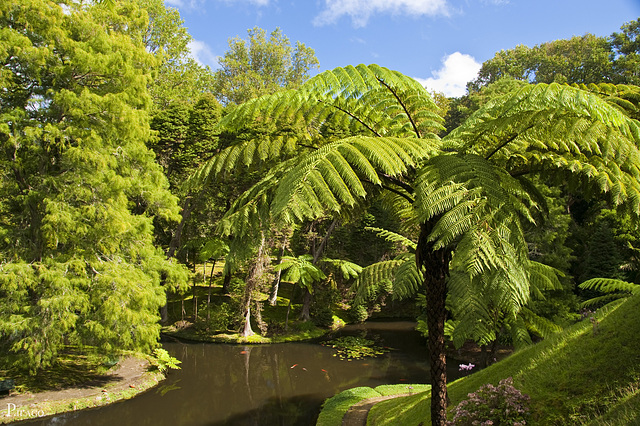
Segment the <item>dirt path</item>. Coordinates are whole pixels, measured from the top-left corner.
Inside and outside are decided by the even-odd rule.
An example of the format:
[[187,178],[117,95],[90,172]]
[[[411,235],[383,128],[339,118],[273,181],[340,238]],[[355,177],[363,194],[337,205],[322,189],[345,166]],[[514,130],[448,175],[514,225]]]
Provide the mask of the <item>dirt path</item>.
[[369,412],[373,406],[379,402],[393,398],[409,396],[411,394],[401,394],[397,395],[383,396],[365,399],[352,406],[345,414],[342,420],[342,426],[366,426],[367,418]]
[[149,365],[148,361],[133,357],[128,357],[119,362],[116,368],[97,379],[82,386],[36,393],[28,393],[8,396],[0,398],[0,424],[20,420],[51,415],[63,412],[104,405],[120,400],[130,398],[141,392],[154,386],[162,379],[162,374],[155,372],[148,372]]

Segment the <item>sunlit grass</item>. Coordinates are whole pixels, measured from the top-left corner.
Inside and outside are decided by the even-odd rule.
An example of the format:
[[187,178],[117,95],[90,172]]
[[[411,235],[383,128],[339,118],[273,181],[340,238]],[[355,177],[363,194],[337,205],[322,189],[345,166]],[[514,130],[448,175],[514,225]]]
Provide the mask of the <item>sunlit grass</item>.
[[353,405],[365,399],[378,397],[382,396],[382,394],[369,387],[358,387],[344,391],[325,401],[322,412],[320,414],[316,426],[323,426],[338,425],[342,424],[342,419],[347,410]]

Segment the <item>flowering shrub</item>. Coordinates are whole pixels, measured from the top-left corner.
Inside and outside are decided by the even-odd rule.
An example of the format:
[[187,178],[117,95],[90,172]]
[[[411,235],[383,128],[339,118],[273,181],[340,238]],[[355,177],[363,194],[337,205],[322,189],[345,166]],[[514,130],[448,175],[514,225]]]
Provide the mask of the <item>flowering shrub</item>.
[[529,410],[528,406],[529,396],[522,393],[512,385],[514,380],[510,377],[501,381],[497,387],[489,384],[483,386],[474,393],[468,394],[469,399],[460,402],[455,408],[453,421],[446,422],[450,426],[466,426],[505,425],[522,426],[527,424],[526,420],[529,416]]
[[474,364],[470,363],[468,364],[459,364],[459,371],[471,371],[475,366]]

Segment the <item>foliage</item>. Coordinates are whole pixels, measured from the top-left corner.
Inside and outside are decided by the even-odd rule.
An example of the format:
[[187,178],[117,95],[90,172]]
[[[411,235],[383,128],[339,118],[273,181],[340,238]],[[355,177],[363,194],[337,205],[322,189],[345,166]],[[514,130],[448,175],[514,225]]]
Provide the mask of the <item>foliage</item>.
[[578,83],[621,82],[615,72],[613,65],[613,55],[607,38],[587,34],[583,36],[575,36],[567,40],[557,40],[540,44],[532,48],[523,45],[519,45],[513,49],[498,51],[493,58],[484,62],[479,72],[478,77],[470,86],[474,90],[507,76],[520,80],[538,83]]
[[581,306],[584,308],[595,307],[599,307],[604,304],[612,302],[621,298],[626,298],[634,294],[640,294],[640,285],[616,279],[598,278],[594,278],[583,282],[578,286],[584,290],[594,290],[600,293],[605,293],[605,295],[592,298],[583,302]]
[[318,61],[313,50],[298,41],[293,49],[289,40],[279,28],[273,31],[267,40],[266,33],[263,29],[256,27],[248,31],[249,38],[248,42],[238,37],[229,40],[229,49],[219,61],[221,67],[215,73],[215,93],[222,104],[240,104],[262,95],[270,94],[283,89],[296,88],[309,77],[309,70],[318,67]]
[[218,146],[218,140],[215,134],[215,127],[222,115],[222,108],[211,94],[205,94],[196,99],[192,105],[181,102],[172,103],[161,110],[156,111],[152,117],[151,128],[156,132],[149,144],[156,154],[158,161],[163,167],[172,187],[177,192],[188,175],[207,159],[211,156]]
[[339,295],[336,289],[329,286],[323,286],[315,289],[313,300],[310,307],[310,312],[313,323],[320,327],[332,328],[334,327],[336,318],[333,313],[333,308],[335,304],[339,299]]
[[345,336],[324,342],[323,345],[331,347],[337,350],[337,355],[342,359],[358,359],[366,357],[375,357],[383,354],[389,351],[388,348],[377,346],[374,341],[366,338],[353,336]]
[[194,104],[201,95],[213,90],[213,75],[208,67],[200,66],[192,56],[190,49],[191,36],[188,32],[176,8],[166,7],[164,0],[134,0],[135,4],[147,13],[149,23],[139,29],[139,35],[148,52],[154,55],[157,60],[154,70],[155,74],[148,87],[152,98],[154,111],[163,111],[176,103]]
[[528,404],[530,398],[522,393],[512,385],[514,380],[510,377],[500,381],[498,386],[487,384],[481,387],[475,392],[468,395],[469,399],[462,401],[455,407],[453,421],[446,423],[450,425],[507,425],[522,426],[526,424],[530,414]]
[[180,369],[179,365],[181,361],[173,357],[164,349],[160,348],[156,348],[154,351],[154,356],[150,358],[151,364],[161,372],[164,373],[169,369]]
[[214,307],[216,308],[210,311],[210,318],[200,327],[204,327],[210,334],[214,331],[226,332],[226,331],[234,328],[234,324],[236,321],[237,307],[233,307],[231,303],[224,302]]
[[640,18],[624,24],[621,28],[622,31],[613,33],[610,38],[611,45],[615,54],[616,58],[614,66],[618,74],[622,76],[623,80],[631,84],[640,85]]
[[366,307],[360,304],[355,304],[355,303],[350,306],[349,313],[349,317],[353,322],[357,323],[361,323],[367,320],[369,316],[369,314]]
[[158,309],[164,302],[161,279],[169,286],[179,285],[186,277],[185,270],[169,262],[153,242],[153,219],[174,220],[179,216],[175,197],[169,193],[166,180],[145,143],[150,136],[147,111],[151,104],[146,85],[155,62],[141,43],[135,43],[123,22],[144,28],[144,16],[134,5],[118,3],[112,8],[74,3],[63,6],[46,0],[30,0],[22,3],[4,2],[0,8],[0,48],[3,69],[0,85],[5,88],[0,94],[1,191],[0,254],[2,261],[0,280],[0,343],[4,350],[17,354],[19,364],[33,371],[54,361],[59,350],[68,344],[97,346],[105,354],[126,350],[151,351],[159,337]]

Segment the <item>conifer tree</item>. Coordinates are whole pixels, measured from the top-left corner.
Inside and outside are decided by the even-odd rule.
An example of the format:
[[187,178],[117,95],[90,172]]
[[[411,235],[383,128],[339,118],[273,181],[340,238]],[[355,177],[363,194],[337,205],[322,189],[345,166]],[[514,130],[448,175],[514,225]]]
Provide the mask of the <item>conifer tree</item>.
[[111,8],[80,3],[43,0],[26,0],[19,2],[2,2],[0,6],[0,87],[0,179],[0,346],[12,354],[17,363],[34,371],[54,361],[59,350],[66,345],[91,345],[108,354],[124,350],[151,351],[159,337],[158,310],[165,300],[161,279],[172,285],[184,279],[185,271],[166,261],[163,252],[153,245],[153,218],[178,219],[177,199],[169,193],[167,180],[145,144],[150,135],[147,112],[152,102],[147,87],[155,60],[126,29],[145,26],[145,14],[131,4],[117,2]]

